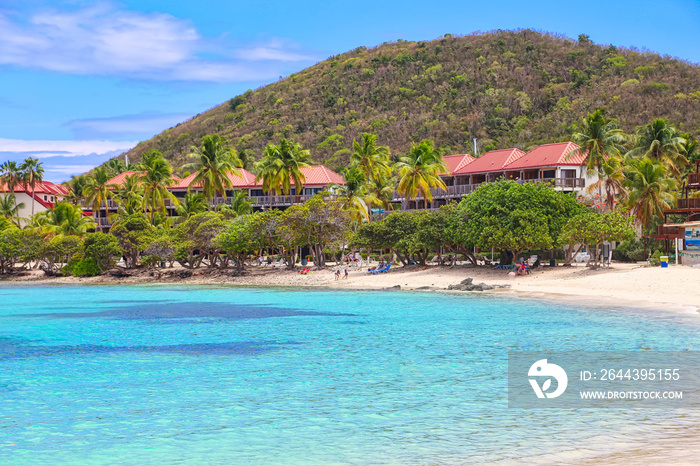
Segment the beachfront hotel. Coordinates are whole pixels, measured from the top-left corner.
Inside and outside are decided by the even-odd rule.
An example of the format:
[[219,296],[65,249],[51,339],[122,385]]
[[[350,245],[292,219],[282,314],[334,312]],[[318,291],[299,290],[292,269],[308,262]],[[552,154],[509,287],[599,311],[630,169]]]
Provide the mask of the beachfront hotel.
[[[597,174],[589,174],[583,165],[586,155],[578,153],[568,155],[580,146],[570,142],[541,145],[527,153],[515,148],[490,151],[479,157],[475,158],[467,154],[448,156],[444,158],[449,172],[441,175],[447,189],[435,188],[431,189],[433,200],[427,203],[428,209],[434,209],[453,201],[457,201],[477,188],[483,183],[493,182],[499,179],[515,180],[520,183],[531,182],[550,183],[554,189],[582,194],[586,187],[597,182]],[[423,209],[424,200],[422,195],[410,200],[396,190],[393,196],[393,202],[400,202],[403,209]]]
[[6,184],[0,184],[0,193],[14,193],[16,205],[24,204],[17,212],[21,222],[25,223],[31,217],[32,212],[35,214],[53,209],[55,204],[65,199],[68,194],[67,190],[64,186],[53,183],[49,181],[37,181],[32,191],[31,185],[18,184],[13,190],[9,190]]

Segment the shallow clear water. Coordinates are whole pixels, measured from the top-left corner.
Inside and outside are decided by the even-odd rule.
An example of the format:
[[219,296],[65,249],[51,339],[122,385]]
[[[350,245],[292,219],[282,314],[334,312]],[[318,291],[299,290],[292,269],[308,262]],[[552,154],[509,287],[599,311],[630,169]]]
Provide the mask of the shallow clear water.
[[0,286],[0,464],[304,464],[562,462],[639,446],[640,439],[660,438],[700,424],[694,412],[572,410],[563,414],[507,408],[507,349],[528,350],[674,350],[700,350],[699,317],[646,311],[587,309],[511,298],[420,293],[352,292],[208,287]]

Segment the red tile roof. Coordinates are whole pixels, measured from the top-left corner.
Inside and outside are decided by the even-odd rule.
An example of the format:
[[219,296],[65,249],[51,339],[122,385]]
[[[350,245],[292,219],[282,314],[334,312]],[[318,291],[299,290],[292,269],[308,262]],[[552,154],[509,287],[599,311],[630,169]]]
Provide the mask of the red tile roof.
[[441,175],[451,175],[455,173],[455,172],[476,159],[472,156],[468,154],[462,154],[458,155],[444,156],[444,161],[448,168],[448,173],[441,173]]
[[[255,187],[254,180],[256,176],[244,169],[238,169],[240,172],[240,176],[228,174],[228,178],[231,180],[233,188],[251,187]],[[196,177],[197,173],[194,173],[180,180],[177,184],[173,185],[170,189],[188,189],[192,180]],[[201,187],[200,183],[192,186],[193,188],[197,188]]]
[[[304,186],[325,186],[333,183],[345,185],[346,183],[340,175],[324,166],[320,165],[314,165],[314,166],[302,168],[301,171],[305,178]],[[241,176],[229,175],[229,178],[232,182],[234,188],[250,188],[262,186],[262,179],[255,183],[255,175],[244,169],[239,169]],[[171,187],[171,189],[188,189],[189,185],[195,177],[196,172],[183,179],[177,184]],[[194,185],[193,188],[199,188],[199,185]]]
[[114,185],[121,186],[125,181],[128,176],[130,176],[143,173],[144,172],[138,171],[126,171],[108,180],[107,185]]
[[525,154],[523,151],[515,148],[510,149],[494,150],[488,152],[462,167],[455,172],[456,175],[471,174],[501,171],[505,165],[509,164],[517,160]]
[[[305,186],[316,185],[326,186],[333,183],[343,185],[347,184],[342,177],[337,173],[322,165],[315,165],[308,167],[302,168],[301,171],[305,178]],[[262,185],[261,180],[258,185]]]
[[[112,185],[119,186],[123,185],[125,182],[127,177],[144,173],[145,172],[139,171],[126,171],[108,180],[107,184],[108,186]],[[175,175],[171,175],[178,183],[182,180]]]
[[576,153],[567,159],[568,155],[579,146],[571,142],[565,142],[561,143],[547,144],[538,147],[506,166],[506,170],[515,170],[533,168],[561,166],[580,166],[586,157],[586,154]]
[[[40,183],[36,183],[33,191],[37,194],[62,195],[67,195],[68,193],[67,189],[64,186],[55,184],[49,181],[43,181]],[[14,191],[17,193],[21,192],[25,192],[29,194],[32,192],[32,188],[29,186],[25,187],[21,185],[16,186]],[[4,193],[9,191],[6,184],[2,184],[0,187],[0,192]]]

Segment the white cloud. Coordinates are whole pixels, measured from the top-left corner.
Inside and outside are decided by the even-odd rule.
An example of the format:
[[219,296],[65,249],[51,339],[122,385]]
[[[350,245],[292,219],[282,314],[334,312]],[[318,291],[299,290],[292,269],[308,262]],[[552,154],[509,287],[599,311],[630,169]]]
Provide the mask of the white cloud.
[[146,112],[142,114],[114,116],[116,117],[83,119],[70,121],[65,126],[72,130],[76,139],[121,139],[138,137],[145,138],[160,132],[165,128],[171,127],[188,119],[191,115],[181,114],[168,114],[153,112]]
[[0,153],[10,153],[18,155],[35,156],[43,159],[53,157],[69,157],[82,156],[94,154],[104,154],[109,152],[122,151],[126,151],[135,146],[138,142],[130,141],[79,141],[49,140],[29,140],[7,139],[0,138]]
[[[313,57],[296,51],[282,40],[275,39],[265,44],[237,47],[203,39],[190,22],[167,14],[120,10],[106,2],[97,6],[71,11],[52,10],[34,13],[27,22],[0,12],[0,64],[78,74],[114,75],[138,78],[173,80],[212,81],[246,81],[264,79],[278,76],[280,71],[274,64],[313,61]],[[271,66],[259,66],[259,61],[268,62]]]

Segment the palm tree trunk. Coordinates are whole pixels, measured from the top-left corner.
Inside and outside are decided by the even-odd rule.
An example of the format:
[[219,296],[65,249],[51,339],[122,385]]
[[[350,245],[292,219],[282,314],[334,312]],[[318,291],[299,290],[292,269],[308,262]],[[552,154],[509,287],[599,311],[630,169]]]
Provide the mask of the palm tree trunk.
[[35,206],[34,205],[36,201],[35,194],[35,183],[33,182],[31,183],[32,191],[32,206],[31,213],[32,217],[34,214],[34,210]]

